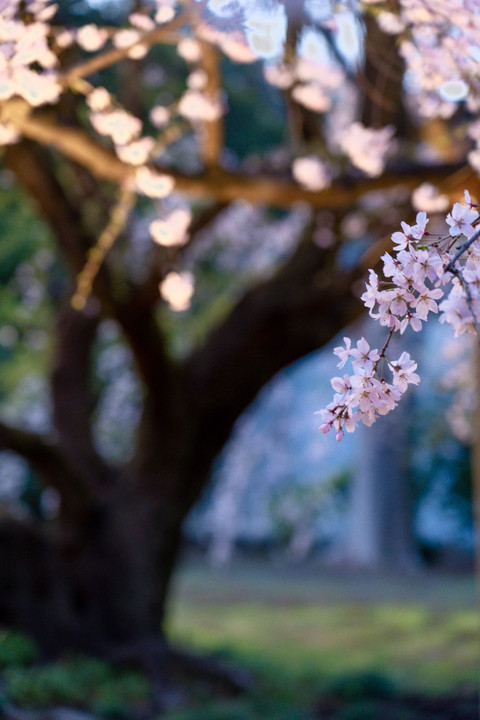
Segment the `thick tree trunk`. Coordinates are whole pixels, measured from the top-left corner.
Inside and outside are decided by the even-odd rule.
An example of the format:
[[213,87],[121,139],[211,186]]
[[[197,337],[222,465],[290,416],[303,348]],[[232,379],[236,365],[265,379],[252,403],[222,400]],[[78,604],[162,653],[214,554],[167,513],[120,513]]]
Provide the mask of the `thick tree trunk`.
[[64,532],[61,522],[49,532],[32,522],[6,519],[0,523],[0,623],[15,626],[31,633],[48,653],[56,653],[68,647],[98,654],[111,654],[123,646],[160,636],[167,590],[179,547],[181,520],[162,522],[158,508],[146,508],[146,498],[140,503],[132,497],[121,502],[116,498],[85,520],[84,524],[72,527],[71,519]]

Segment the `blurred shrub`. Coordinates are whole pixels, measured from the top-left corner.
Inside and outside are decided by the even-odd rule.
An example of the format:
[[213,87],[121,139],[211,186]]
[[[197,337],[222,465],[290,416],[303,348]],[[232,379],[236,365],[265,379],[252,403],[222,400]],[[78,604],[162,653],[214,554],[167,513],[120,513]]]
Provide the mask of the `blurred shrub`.
[[373,672],[362,673],[338,677],[329,685],[325,689],[325,694],[333,697],[337,699],[351,700],[352,699],[364,699],[368,700],[390,698],[395,695],[396,689],[394,685],[390,679],[381,674]]
[[39,652],[35,642],[24,635],[12,630],[2,629],[0,632],[0,668],[4,668],[8,666],[19,666],[26,665],[37,659]]
[[411,710],[399,707],[386,709],[379,707],[378,703],[374,701],[362,701],[348,706],[337,712],[335,720],[421,720],[421,716]]
[[113,677],[108,679],[96,688],[93,711],[105,717],[115,719],[121,719],[130,716],[129,707],[141,704],[149,698],[150,694],[150,687],[148,682],[140,673],[123,673],[117,677]]
[[89,708],[98,713],[110,718],[128,718],[131,707],[147,701],[150,695],[150,687],[148,681],[138,673],[115,671],[108,663],[88,657],[74,656],[63,662],[27,668],[9,667],[4,671],[5,688],[6,694],[10,701],[22,706],[39,707],[46,707],[58,704]]
[[43,707],[55,704],[62,704],[81,705],[85,700],[84,687],[80,680],[73,675],[69,668],[57,664],[44,667],[26,668],[10,668],[5,671],[5,683],[8,696],[13,702],[23,706]]

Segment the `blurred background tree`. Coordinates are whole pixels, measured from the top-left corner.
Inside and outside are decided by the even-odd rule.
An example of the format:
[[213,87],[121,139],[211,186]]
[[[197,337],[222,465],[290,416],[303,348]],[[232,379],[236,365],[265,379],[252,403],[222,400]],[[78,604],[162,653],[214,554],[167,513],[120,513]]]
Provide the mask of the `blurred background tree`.
[[[389,29],[376,20],[378,2],[344,12],[332,6],[312,14],[311,4],[279,3],[286,26],[285,55],[276,63],[258,63],[252,50],[256,31],[269,43],[273,39],[257,17],[248,43],[225,25],[226,3],[183,3],[176,14],[171,3],[158,3],[155,10],[165,15],[152,26],[150,6],[139,3],[133,32],[146,32],[150,53],[131,53],[140,43],[131,39],[110,51],[93,48],[99,32],[112,39],[126,23],[130,5],[61,3],[49,41],[59,51],[61,80],[67,88],[52,105],[31,110],[17,96],[3,101],[1,121],[20,134],[3,150],[2,229],[0,360],[4,369],[0,389],[4,401],[0,437],[11,477],[23,472],[15,457],[29,465],[23,497],[31,512],[5,511],[0,524],[0,621],[29,630],[50,652],[72,647],[142,662],[163,683],[167,660],[180,659],[163,638],[166,602],[181,543],[182,524],[209,482],[213,467],[236,422],[264,386],[284,367],[325,345],[361,315],[360,295],[367,270],[389,246],[391,231],[412,213],[412,190],[433,179],[447,202],[467,186],[475,194],[479,179],[465,164],[471,145],[457,129],[474,118],[474,111],[452,101],[449,115],[442,103],[424,118],[412,106],[403,59]],[[175,193],[154,201],[161,218],[193,214],[185,242],[151,242],[148,231],[155,217],[150,200],[135,195],[128,183],[136,171],[92,132],[84,100],[96,86],[104,87],[156,137],[155,170],[175,180]],[[352,133],[356,119],[387,137],[397,130],[390,158],[369,156],[381,169],[355,166],[355,153],[330,142],[337,124]],[[295,533],[278,497],[270,506],[294,552],[312,544],[311,517],[302,514]],[[289,80],[301,40],[322,48],[313,80]],[[92,27],[93,45],[77,33],[77,44],[62,49],[59,29]],[[207,111],[197,96],[195,109],[179,111],[186,82],[193,93],[200,82]],[[398,492],[368,515],[383,520],[398,501]],[[307,485],[304,490],[310,508],[325,501]],[[313,158],[306,175],[291,161]],[[367,471],[366,486],[375,478],[382,479],[380,469]],[[331,10],[337,10],[337,29],[325,21]],[[401,535],[410,545],[409,524],[401,521]],[[148,114],[152,107],[165,118],[160,122]],[[228,113],[217,112],[228,96]],[[394,2],[387,15],[400,11]]]

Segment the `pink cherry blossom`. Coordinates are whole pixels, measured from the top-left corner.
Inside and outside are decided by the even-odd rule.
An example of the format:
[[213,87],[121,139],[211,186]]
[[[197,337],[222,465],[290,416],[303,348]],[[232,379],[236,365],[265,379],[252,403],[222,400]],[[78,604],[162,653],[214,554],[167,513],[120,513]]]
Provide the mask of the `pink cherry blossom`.
[[447,215],[446,222],[450,227],[449,234],[454,237],[462,234],[469,237],[473,234],[474,228],[472,224],[478,219],[480,213],[468,207],[464,207],[461,203],[455,203],[453,207],[452,212]]
[[138,137],[142,129],[142,124],[140,120],[131,114],[123,110],[118,109],[91,113],[90,120],[95,130],[102,135],[110,136],[116,145],[125,145]]
[[182,312],[187,310],[190,306],[195,287],[193,274],[189,272],[183,272],[179,273],[172,271],[166,275],[160,284],[159,288],[161,296],[167,301],[171,309],[175,312]]
[[357,348],[350,351],[350,355],[354,358],[352,365],[355,370],[361,369],[363,373],[372,371],[374,362],[378,360],[380,357],[376,349],[370,349],[370,346],[363,336],[357,343]]
[[390,148],[392,139],[394,132],[394,128],[390,126],[377,130],[366,127],[359,122],[354,122],[341,134],[339,140],[342,150],[347,154],[354,165],[368,175],[373,176],[377,176],[381,174],[384,168],[387,154]]
[[302,185],[309,190],[314,191],[319,191],[327,187],[331,184],[331,175],[326,164],[322,162],[319,158],[313,155],[301,157],[295,159],[292,164],[292,173],[295,179]]
[[82,26],[77,32],[77,42],[81,47],[87,51],[92,52],[96,51],[103,47],[108,38],[108,34],[107,31],[93,24]]
[[442,297],[444,293],[440,288],[436,288],[430,291],[426,286],[414,288],[420,293],[411,303],[411,307],[416,309],[416,313],[417,317],[423,320],[426,320],[430,311],[436,313],[438,312],[438,308],[436,300]]
[[118,156],[122,161],[136,166],[140,165],[144,165],[147,161],[151,152],[152,152],[155,142],[153,138],[148,136],[146,136],[125,145],[120,145],[115,148]]
[[340,362],[338,363],[337,367],[341,368],[345,365],[351,354],[351,339],[347,337],[343,338],[345,344],[344,348],[340,346],[335,348],[332,352],[340,358]]
[[[468,191],[465,191],[465,205],[456,202],[446,218],[446,224],[449,228],[448,234],[433,236],[425,231],[429,221],[426,212],[418,212],[414,226],[401,222],[402,232],[393,232],[394,251],[382,256],[384,281],[371,269],[362,299],[371,317],[390,330],[382,351],[371,349],[366,339],[362,337],[353,348],[351,338],[344,337],[344,345],[334,349],[334,353],[340,358],[339,367],[344,367],[351,359],[353,374],[333,378],[331,383],[335,393],[333,400],[320,412],[323,422],[320,429],[325,433],[334,428],[338,440],[343,439],[344,431],[353,432],[359,422],[371,426],[378,416],[391,412],[410,385],[418,385],[417,363],[404,351],[398,360],[389,360],[386,354],[391,336],[396,332],[403,334],[409,326],[418,333],[431,312],[440,314],[440,321],[449,323],[457,336],[465,333],[480,332],[480,241],[476,235],[476,228],[480,223],[479,215]],[[452,237],[464,234],[469,238],[459,249],[452,250]],[[449,282],[452,286],[445,297],[445,287]],[[392,376],[390,382],[385,375],[389,370]]]
[[172,192],[174,185],[174,181],[172,177],[161,173],[154,172],[145,166],[138,168],[135,177],[135,190],[151,198],[163,198],[167,196]]
[[417,363],[412,360],[408,352],[403,352],[399,359],[391,365],[394,369],[392,384],[398,388],[402,393],[406,391],[408,384],[418,385],[420,381],[420,377],[414,372],[417,368]]

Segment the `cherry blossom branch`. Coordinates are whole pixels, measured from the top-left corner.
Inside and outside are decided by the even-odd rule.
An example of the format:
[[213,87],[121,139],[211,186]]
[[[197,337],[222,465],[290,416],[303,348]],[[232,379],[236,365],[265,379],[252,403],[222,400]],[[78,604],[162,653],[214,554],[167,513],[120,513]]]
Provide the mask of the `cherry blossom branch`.
[[[337,441],[343,438],[345,430],[352,433],[360,421],[370,427],[379,416],[392,411],[409,384],[418,384],[420,378],[415,372],[417,365],[405,351],[398,360],[387,362],[393,377],[389,384],[384,377],[378,378],[377,369],[395,332],[403,333],[409,325],[418,333],[430,312],[441,313],[441,321],[449,322],[458,334],[475,331],[480,339],[480,326],[475,305],[480,299],[480,271],[477,253],[468,251],[480,237],[480,230],[475,231],[475,226],[480,223],[480,215],[466,190],[465,204],[455,203],[446,218],[449,233],[432,242],[432,234],[425,229],[429,221],[426,212],[418,212],[414,226],[401,222],[402,232],[393,232],[392,239],[395,244],[393,256],[387,252],[382,256],[384,280],[380,280],[375,271],[369,270],[369,281],[361,298],[368,309],[370,316],[389,328],[389,334],[380,353],[375,349],[371,349],[365,338],[361,338],[353,349],[350,338],[344,337],[344,346],[336,347],[334,352],[340,359],[339,367],[343,367],[347,361],[352,360],[353,374],[332,378],[331,383],[335,393],[333,401],[320,411],[323,421],[320,428],[324,434],[335,428]],[[436,301],[444,296],[443,288],[449,281],[449,275],[457,278],[447,298],[438,305]],[[462,235],[467,237],[454,256],[450,256],[451,245]]]
[[456,263],[464,254],[473,243],[480,238],[480,229],[475,233],[464,243],[461,246],[445,268],[445,272],[451,272],[455,274],[454,267]]
[[387,349],[391,339],[394,333],[394,328],[392,327],[382,348],[380,352],[380,358],[384,358],[385,357],[385,353]]
[[65,86],[75,85],[75,81],[89,76],[99,71],[111,66],[128,57],[133,48],[140,46],[151,46],[158,43],[163,43],[174,44],[178,42],[179,36],[177,31],[189,20],[184,12],[169,23],[156,28],[139,36],[134,42],[124,47],[118,48],[112,48],[76,65],[60,74],[58,78],[59,82]]
[[480,340],[480,327],[475,309],[474,310],[472,297],[469,285],[465,280],[463,275],[460,269],[454,267],[449,269],[450,272],[457,277],[465,293],[467,302],[477,334]]
[[[392,171],[379,178],[344,179],[319,192],[306,190],[296,184],[271,175],[250,175],[228,172],[219,167],[194,176],[168,171],[177,189],[198,197],[213,196],[217,201],[228,202],[239,199],[280,207],[287,207],[299,201],[307,202],[315,209],[341,209],[352,205],[369,192],[399,186],[414,189],[420,181],[440,182],[448,178],[459,169],[457,165],[438,166],[416,166],[406,170]],[[76,128],[58,125],[42,114],[33,114],[30,105],[20,98],[15,98],[4,103],[0,110],[0,122],[10,123],[27,138],[58,150],[67,157],[84,166],[97,178],[111,181],[120,185],[136,174],[136,168],[120,160],[115,153],[93,139],[85,132]],[[164,170],[152,168],[155,173],[164,174]]]

